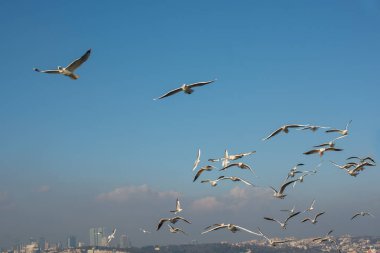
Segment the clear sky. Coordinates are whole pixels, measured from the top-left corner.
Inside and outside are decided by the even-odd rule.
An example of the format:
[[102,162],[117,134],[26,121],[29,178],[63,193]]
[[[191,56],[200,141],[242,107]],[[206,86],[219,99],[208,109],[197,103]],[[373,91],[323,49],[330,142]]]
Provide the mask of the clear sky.
[[[234,223],[254,230],[258,225],[272,236],[316,236],[335,228],[335,234],[379,235],[380,219],[364,218],[349,222],[351,215],[358,210],[370,211],[380,217],[379,167],[368,168],[355,179],[331,165],[329,159],[341,164],[351,155],[380,157],[379,77],[380,61],[380,1],[106,1],[0,1],[0,88],[0,246],[8,246],[33,236],[43,236],[52,241],[64,240],[69,234],[77,235],[79,241],[89,242],[88,228],[104,225],[109,231],[116,226],[119,235],[126,232],[134,245],[184,243],[196,239],[201,242],[238,241],[253,238],[243,234],[235,234],[219,231],[214,234],[199,235],[204,227],[215,222]],[[302,154],[313,146],[329,140],[337,135],[318,132],[291,131],[288,135],[281,134],[266,142],[260,140],[280,126],[288,123],[324,125],[342,129],[352,119],[349,137],[337,142],[343,153],[326,153],[318,175],[305,177],[305,182],[290,190],[286,200],[272,199],[268,186],[278,186],[284,179],[289,169],[299,162],[306,163],[305,169],[313,169],[320,161],[318,156],[307,157]],[[257,178],[245,171],[234,169],[228,173],[250,180],[260,187],[254,189],[225,181],[217,187],[192,182],[192,167],[198,148],[202,150],[201,165],[207,165],[207,158],[221,157],[226,147],[232,154],[256,150],[256,154],[243,160],[255,169]],[[317,199],[316,210],[327,212],[317,225],[292,223],[285,232],[261,217],[267,215],[282,219],[285,215],[278,210],[294,206],[304,210],[313,198]],[[192,236],[174,235],[165,230],[146,235],[139,232],[140,227],[153,231],[160,217],[169,217],[177,196],[181,198],[184,217],[192,220],[193,224],[178,224]],[[76,71],[81,77],[75,81],[63,76],[35,73],[32,68],[49,69],[66,65],[90,48],[92,52],[90,59]],[[196,89],[192,95],[180,94],[158,101],[152,99],[185,83],[210,80],[218,78],[215,83]],[[201,179],[218,177],[218,172],[203,174]]]

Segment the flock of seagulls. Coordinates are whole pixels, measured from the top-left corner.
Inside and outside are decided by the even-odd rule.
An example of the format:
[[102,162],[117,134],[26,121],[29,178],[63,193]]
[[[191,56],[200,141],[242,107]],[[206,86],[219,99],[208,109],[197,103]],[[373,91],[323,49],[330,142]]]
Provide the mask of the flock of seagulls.
[[[344,129],[340,129],[317,125],[303,124],[286,124],[275,130],[262,140],[267,141],[278,135],[282,132],[288,134],[290,129],[295,129],[304,131],[309,130],[314,133],[320,129],[326,129],[324,133],[336,133],[340,135],[327,142],[313,146],[311,150],[304,152],[305,155],[317,154],[321,157],[327,152],[340,152],[344,149],[335,147],[337,141],[347,137],[349,134],[349,127],[353,120],[349,120]],[[206,160],[212,163],[221,162],[221,168],[208,164],[197,169],[200,164],[201,150],[199,149],[193,166],[192,171],[196,171],[193,179],[193,183],[206,172],[218,171],[219,173],[223,173],[232,168],[240,168],[240,170],[248,170],[255,176],[255,172],[248,163],[239,162],[232,162],[256,153],[255,151],[230,155],[226,149],[222,158],[211,158]],[[297,183],[303,183],[305,176],[317,174],[317,168],[312,171],[300,171],[298,168],[305,165],[302,163],[298,163],[288,172],[284,181],[277,190],[271,186],[274,198],[283,199],[287,196],[284,191],[292,184],[294,188]],[[372,157],[368,157],[351,156],[346,159],[346,163],[342,165],[330,160],[331,164],[344,171],[351,176],[355,177],[361,173],[367,167],[371,167],[376,165],[375,161]],[[222,229],[226,229],[234,233],[241,231],[264,238],[273,247],[293,240],[274,240],[266,236],[258,227],[256,232],[234,224],[217,223],[206,227],[201,234],[204,234]],[[74,80],[79,79],[78,75],[74,73],[81,65],[89,59],[91,52],[90,48],[79,58],[75,60],[66,67],[59,66],[53,70],[42,70],[34,68],[36,72],[51,74],[59,74],[67,76]],[[289,221],[294,219],[304,213],[314,211],[315,199],[310,206],[303,211],[297,211],[294,204],[293,209],[283,209],[279,211],[288,212],[288,215],[284,221],[269,217],[264,217],[265,220],[275,222],[279,224],[281,229],[286,229]],[[169,233],[177,233],[188,234],[181,228],[173,226],[178,222],[191,224],[190,221],[180,216],[175,216],[168,218],[161,218],[156,225],[156,231],[160,230],[165,223],[167,223]],[[192,94],[195,88],[204,86],[213,83],[217,79],[208,81],[189,84],[185,84],[162,95],[154,100],[159,100],[176,94],[182,92],[186,94]],[[251,187],[256,187],[251,182],[240,177],[234,176],[219,175],[216,179],[204,179],[199,182],[204,183],[209,183],[212,187],[216,187],[220,181],[228,180],[232,182],[240,182]],[[316,243],[331,242],[335,243],[337,250],[341,252],[335,240],[331,237],[332,229],[326,235],[314,238],[312,241]],[[316,224],[325,211],[315,213],[313,218],[306,217],[300,221],[303,223],[309,222],[312,224]],[[168,211],[176,215],[183,211],[179,200],[177,197],[175,209]],[[369,212],[361,211],[354,214],[350,219],[353,220],[360,216],[365,216],[376,217]],[[107,246],[115,237],[116,227],[111,234],[107,236]],[[140,231],[145,234],[152,233],[147,230],[140,228]],[[300,174],[298,178],[295,177]]]

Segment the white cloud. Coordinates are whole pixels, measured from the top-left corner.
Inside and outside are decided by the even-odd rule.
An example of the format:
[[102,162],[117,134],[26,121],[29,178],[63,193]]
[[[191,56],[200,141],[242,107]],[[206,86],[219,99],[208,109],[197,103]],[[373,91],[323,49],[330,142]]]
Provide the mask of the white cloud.
[[200,199],[194,200],[191,205],[191,208],[196,211],[212,211],[216,209],[219,209],[222,205],[222,203],[215,198],[217,197],[209,196],[208,197],[204,197]]
[[148,185],[144,184],[139,186],[126,186],[117,188],[109,192],[100,194],[97,196],[97,200],[102,201],[121,203],[125,203],[131,200],[136,200],[141,199],[143,200],[155,198],[175,198],[179,196],[179,193],[174,191],[158,191],[151,189]]

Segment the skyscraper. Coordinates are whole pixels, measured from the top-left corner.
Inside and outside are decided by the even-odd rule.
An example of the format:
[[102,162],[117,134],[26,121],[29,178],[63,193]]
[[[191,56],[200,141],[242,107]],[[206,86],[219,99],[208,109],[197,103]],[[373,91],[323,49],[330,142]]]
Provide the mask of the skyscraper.
[[119,244],[120,248],[127,248],[128,246],[128,238],[126,234],[122,234],[120,237],[120,239]]
[[76,241],[76,237],[71,235],[71,236],[68,237],[67,242],[67,247],[70,248],[76,248],[77,245]]
[[102,227],[98,227],[100,228],[91,228],[90,231],[90,246],[105,246],[103,245],[104,240],[103,239],[105,236],[104,232],[104,228]]

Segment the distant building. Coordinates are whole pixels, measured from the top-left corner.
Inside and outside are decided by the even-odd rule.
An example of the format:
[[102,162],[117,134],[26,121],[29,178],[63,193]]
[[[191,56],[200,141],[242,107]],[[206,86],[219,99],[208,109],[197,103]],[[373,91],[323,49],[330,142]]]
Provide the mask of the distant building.
[[120,239],[119,244],[120,248],[128,248],[129,244],[128,243],[128,238],[126,234],[122,234],[120,237]]
[[67,240],[67,247],[70,248],[75,248],[77,247],[77,243],[76,238],[75,236],[69,236]]
[[105,232],[103,227],[98,227],[100,228],[91,228],[90,231],[90,246],[105,246],[106,241],[106,237]]
[[46,244],[45,246],[46,242],[45,238],[41,237],[38,239],[38,245],[40,250],[43,251],[46,249],[48,248],[45,248]]

